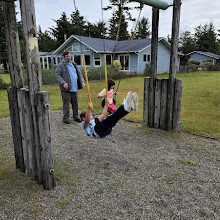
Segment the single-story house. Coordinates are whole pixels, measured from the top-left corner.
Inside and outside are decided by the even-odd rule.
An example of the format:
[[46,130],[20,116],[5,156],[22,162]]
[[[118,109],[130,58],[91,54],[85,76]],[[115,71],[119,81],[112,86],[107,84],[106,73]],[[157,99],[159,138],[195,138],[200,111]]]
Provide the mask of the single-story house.
[[193,60],[198,61],[201,63],[204,61],[205,61],[209,60],[213,62],[213,64],[215,64],[220,65],[220,55],[213,53],[209,52],[197,51],[193,51],[193,52],[186,54],[190,56],[189,60]]
[[[54,70],[56,68],[57,64],[61,62],[63,58],[62,54],[64,50],[68,50],[71,54],[74,61],[79,67],[83,68],[81,53],[82,49],[85,56],[85,60],[87,68],[104,66],[104,42],[105,44],[105,51],[106,55],[107,65],[111,65],[112,61],[115,44],[115,40],[105,40],[97,38],[86,37],[82,36],[72,35],[56,50],[51,54],[46,54],[45,57],[51,57],[51,66]],[[132,72],[143,73],[147,62],[148,65],[151,60],[151,41],[150,37],[145,39],[135,39],[132,44],[126,65],[123,70],[128,72]],[[158,73],[169,72],[170,58],[170,43],[164,38],[158,38],[158,50],[157,67]],[[118,41],[114,59],[116,59],[120,61],[123,68],[130,43],[130,40],[125,40],[123,41]],[[179,56],[178,58],[178,67],[179,65]],[[42,56],[41,59],[45,59]],[[46,58],[47,60],[50,58]]]

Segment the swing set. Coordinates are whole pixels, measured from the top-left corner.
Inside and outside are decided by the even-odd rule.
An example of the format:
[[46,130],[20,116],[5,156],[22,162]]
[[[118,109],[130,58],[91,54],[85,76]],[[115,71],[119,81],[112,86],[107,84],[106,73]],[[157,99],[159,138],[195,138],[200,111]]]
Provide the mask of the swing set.
[[[86,85],[88,94],[89,102],[91,102],[91,96],[88,78],[87,73],[85,58],[82,47],[82,43],[80,35],[80,29],[78,26],[78,32],[80,40],[80,44],[81,52],[83,63],[84,70],[86,82]],[[103,27],[103,40],[104,58],[104,63],[105,79],[106,97],[107,99],[108,97],[108,81],[107,66],[106,57],[105,42],[104,29],[104,25]],[[123,70],[125,66],[126,65],[132,44],[136,31],[140,16],[142,11],[143,5],[144,4],[140,3],[140,10],[136,23],[132,36],[126,57],[123,64]],[[124,1],[122,1],[121,9],[120,13],[119,22],[117,30],[117,32],[115,44],[113,52],[112,61],[115,61],[114,60],[115,55],[118,41],[120,30],[121,21],[123,13],[124,5]],[[104,23],[103,12],[103,0],[101,0],[102,21],[102,23]],[[113,64],[114,63],[112,62],[109,77],[110,80],[111,78]],[[74,4],[75,12],[77,11],[76,1],[74,0]],[[119,79],[119,82],[117,87],[116,92],[118,91],[121,79]]]
[[[50,97],[48,92],[42,91],[41,67],[39,54],[35,14],[34,0],[25,0],[19,1],[20,5],[24,43],[24,49],[26,60],[26,66],[28,78],[28,88],[24,88],[24,83],[21,64],[21,57],[15,10],[14,0],[0,0],[3,12],[7,45],[8,59],[11,81],[11,87],[7,89],[15,156],[16,164],[16,168],[19,169],[32,179],[43,185],[44,189],[53,189],[56,185],[56,181],[54,169],[54,164],[51,131]],[[159,13],[159,9],[166,10],[169,6],[167,3],[160,0],[129,0],[141,3],[140,14],[144,4],[152,6],[152,28],[151,51],[151,77],[144,79],[144,102],[143,119],[144,123],[150,127],[165,129],[172,129],[176,131],[179,129],[182,91],[182,80],[176,80],[177,53],[181,0],[173,0],[173,12],[172,35],[169,79],[156,79],[157,66],[158,33]],[[81,48],[87,88],[89,100],[91,103],[91,98],[84,54]],[[115,56],[124,4],[121,0],[122,5],[121,13],[117,33],[113,57]],[[105,48],[105,40],[103,36],[106,94],[108,90],[107,81],[107,72]],[[124,64],[125,67],[137,25],[137,23],[134,31]],[[140,13],[137,20],[138,24]],[[76,5],[74,0],[75,10]],[[111,71],[109,77],[111,77]]]

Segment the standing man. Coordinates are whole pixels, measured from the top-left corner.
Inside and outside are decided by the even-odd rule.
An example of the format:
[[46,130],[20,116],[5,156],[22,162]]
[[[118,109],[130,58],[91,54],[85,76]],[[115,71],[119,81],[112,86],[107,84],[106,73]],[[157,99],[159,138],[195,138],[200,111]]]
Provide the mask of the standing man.
[[74,62],[71,61],[71,55],[69,51],[64,51],[63,55],[64,59],[61,63],[59,63],[56,69],[56,77],[58,82],[60,86],[61,94],[63,102],[63,122],[67,124],[70,124],[69,113],[69,105],[71,102],[73,113],[73,119],[78,122],[82,122],[78,114],[78,92],[77,94],[78,89],[82,89],[85,85],[85,81],[80,71]]

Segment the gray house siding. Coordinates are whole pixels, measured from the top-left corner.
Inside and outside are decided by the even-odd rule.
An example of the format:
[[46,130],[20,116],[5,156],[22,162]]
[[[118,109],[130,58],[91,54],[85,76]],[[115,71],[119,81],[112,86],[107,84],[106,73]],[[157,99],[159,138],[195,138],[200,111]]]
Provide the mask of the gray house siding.
[[138,55],[134,53],[132,53],[132,55],[131,53],[129,57],[130,65],[130,71],[133,72],[137,72],[137,67]]
[[[163,43],[159,42],[158,45],[158,49],[157,66],[157,72],[160,73],[169,72],[170,58],[170,51]],[[138,68],[137,72],[139,73],[143,73],[145,68],[146,64],[150,64],[151,57],[150,58],[150,60],[148,60],[148,56],[150,56],[151,56],[151,51],[151,47],[147,47],[147,48],[138,53]],[[146,55],[146,61],[144,61],[144,55]],[[179,65],[179,57],[178,59],[178,67]]]
[[216,64],[216,59],[214,58],[209,57],[201,54],[195,53],[194,53],[190,55],[190,59],[188,60],[192,60],[199,61],[201,63],[204,61],[208,60],[212,60],[213,64]]
[[158,46],[158,55],[157,68],[157,72],[160,73],[169,72],[170,60],[170,50],[168,50],[168,48],[163,45],[165,44],[159,43]]
[[142,74],[144,71],[146,65],[146,63],[149,64],[151,63],[147,61],[145,63],[143,59],[144,59],[144,55],[146,55],[146,57],[149,56],[151,56],[151,47],[148,47],[138,53],[138,57],[137,68],[137,73],[138,73]]

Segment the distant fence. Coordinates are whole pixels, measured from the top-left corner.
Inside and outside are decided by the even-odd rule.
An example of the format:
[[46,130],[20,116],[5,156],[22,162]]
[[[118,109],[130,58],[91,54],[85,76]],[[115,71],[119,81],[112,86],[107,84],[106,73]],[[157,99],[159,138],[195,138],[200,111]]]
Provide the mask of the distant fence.
[[197,66],[193,65],[180,65],[179,68],[179,72],[182,73],[194,72],[197,71]]

